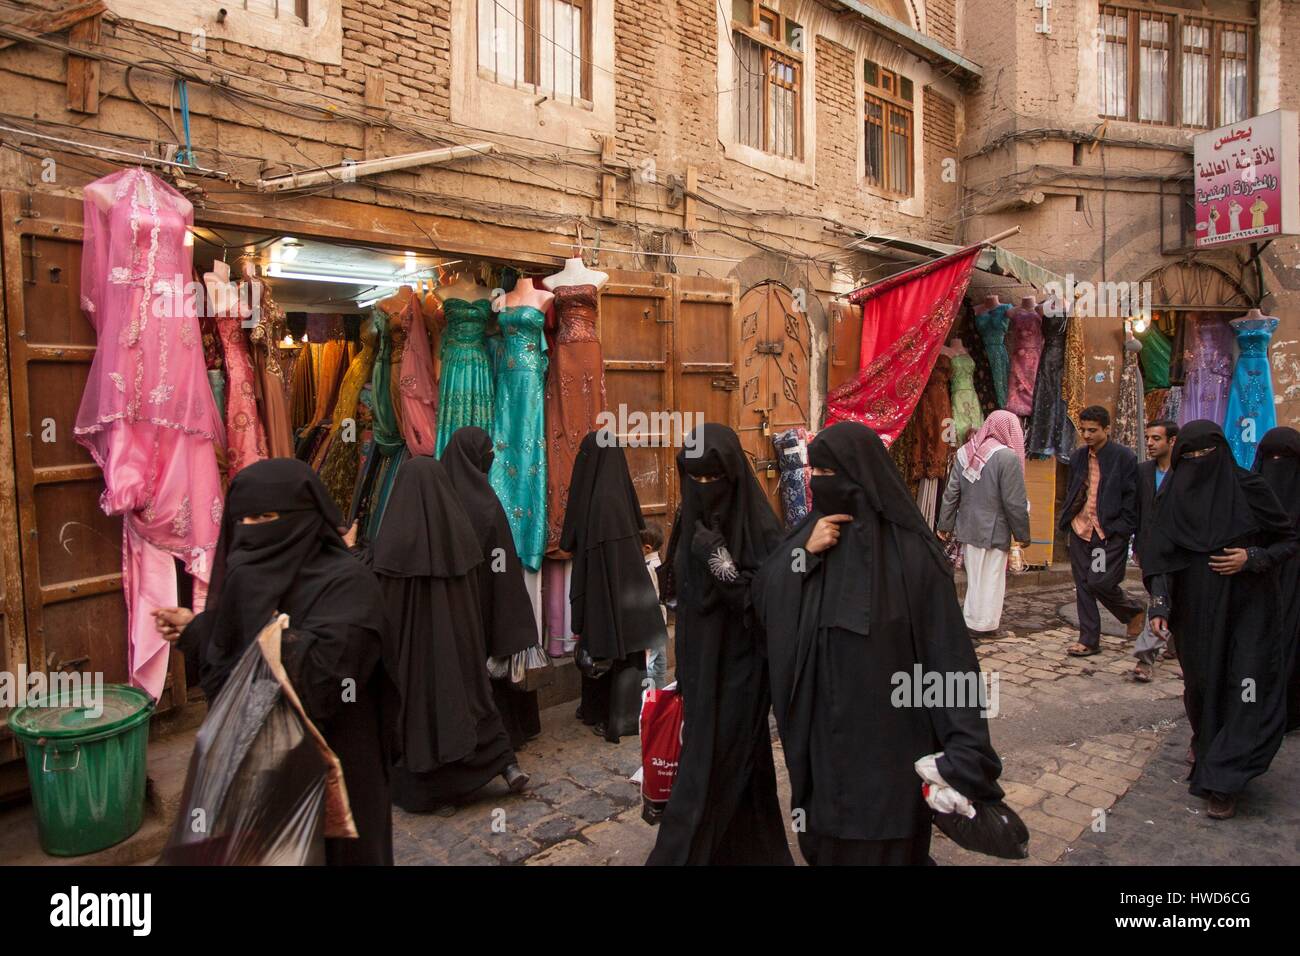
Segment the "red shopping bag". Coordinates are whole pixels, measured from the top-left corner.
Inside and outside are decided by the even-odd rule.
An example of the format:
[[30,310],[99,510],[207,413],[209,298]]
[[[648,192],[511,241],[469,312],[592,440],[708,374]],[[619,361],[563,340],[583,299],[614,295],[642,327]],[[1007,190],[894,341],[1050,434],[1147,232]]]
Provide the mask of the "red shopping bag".
[[640,720],[640,736],[642,748],[642,778],[643,818],[653,826],[659,823],[670,796],[680,758],[683,722],[682,700],[675,683],[661,690],[651,689],[644,694]]

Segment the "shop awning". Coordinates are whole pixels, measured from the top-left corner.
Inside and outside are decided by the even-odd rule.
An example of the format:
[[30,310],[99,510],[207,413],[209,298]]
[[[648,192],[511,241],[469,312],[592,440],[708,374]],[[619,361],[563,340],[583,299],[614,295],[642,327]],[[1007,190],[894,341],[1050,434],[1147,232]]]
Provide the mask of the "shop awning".
[[[982,251],[975,265],[976,269],[990,274],[1012,277],[1041,291],[1050,282],[1058,282],[1063,289],[1065,285],[1064,277],[1033,263],[1001,246],[989,245]],[[857,242],[929,257],[943,257],[960,251],[963,247],[944,243],[878,234],[862,236]]]

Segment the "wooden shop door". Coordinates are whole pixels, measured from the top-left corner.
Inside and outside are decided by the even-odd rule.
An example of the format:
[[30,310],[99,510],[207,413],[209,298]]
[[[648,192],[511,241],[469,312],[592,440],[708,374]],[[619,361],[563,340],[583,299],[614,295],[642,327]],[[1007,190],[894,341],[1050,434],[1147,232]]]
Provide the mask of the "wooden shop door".
[[809,427],[809,334],[807,316],[797,305],[794,293],[779,283],[767,282],[754,287],[741,297],[738,307],[740,358],[740,405],[738,430],[745,450],[774,507],[780,513],[778,494],[779,473],[772,438],[788,428]]

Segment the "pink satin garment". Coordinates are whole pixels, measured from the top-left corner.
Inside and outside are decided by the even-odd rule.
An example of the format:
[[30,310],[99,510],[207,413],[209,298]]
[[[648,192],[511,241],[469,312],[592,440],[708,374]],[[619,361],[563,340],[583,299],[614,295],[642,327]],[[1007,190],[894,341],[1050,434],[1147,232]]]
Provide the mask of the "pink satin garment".
[[143,169],[128,169],[91,184],[113,196],[108,209],[102,209],[87,188],[84,205],[85,228],[80,305],[97,333],[97,345],[76,421],[75,435],[102,469],[105,486],[100,502],[104,512],[124,516],[123,583],[127,605],[130,680],[156,699],[162,692],[167,670],[168,644],[157,634],[151,613],[158,607],[177,604],[176,558],[195,579],[195,610],[201,609],[220,526],[224,496],[214,448],[224,440],[224,428],[208,383],[195,301],[184,289],[192,273],[192,248],[188,242],[193,209],[184,197]]
[[[237,309],[227,313],[224,309],[214,318],[222,346],[227,380],[226,397],[226,425],[227,477],[232,479],[241,469],[254,462],[268,457],[266,437],[258,410],[254,378],[257,373],[252,361],[243,327],[244,315]],[[237,296],[234,285],[230,285],[232,299]]]
[[436,407],[437,388],[434,378],[432,354],[425,324],[417,297],[413,295],[400,314],[400,321],[408,334],[399,369],[399,390],[402,405],[401,424],[403,435],[412,454],[433,455],[436,448]]

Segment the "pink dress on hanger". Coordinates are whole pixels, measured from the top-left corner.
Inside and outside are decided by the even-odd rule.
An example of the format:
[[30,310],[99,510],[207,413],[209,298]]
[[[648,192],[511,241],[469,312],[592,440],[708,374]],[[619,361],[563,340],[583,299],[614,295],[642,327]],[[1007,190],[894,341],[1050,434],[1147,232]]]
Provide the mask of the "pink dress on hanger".
[[437,428],[436,417],[437,386],[435,382],[432,354],[422,313],[417,296],[412,295],[409,302],[400,312],[400,319],[408,335],[399,368],[399,390],[402,404],[401,425],[403,436],[412,455],[433,455],[436,447]]
[[255,383],[257,372],[250,355],[244,323],[252,314],[248,304],[240,301],[239,287],[229,281],[227,272],[215,271],[204,276],[209,302],[222,346],[226,373],[225,412],[226,438],[226,474],[231,480],[243,467],[268,457],[266,437],[258,410]]
[[113,174],[91,184],[112,192],[110,209],[101,209],[87,189],[84,205],[85,232],[81,281],[81,305],[97,336],[97,346],[76,420],[75,434],[103,470],[105,488],[100,500],[104,513],[124,515],[123,580],[128,614],[129,668],[132,683],[159,698],[166,678],[169,644],[158,635],[151,613],[155,608],[177,604],[176,557],[196,580],[194,609],[201,610],[221,521],[223,497],[214,446],[223,440],[223,426],[208,381],[194,297],[184,291],[192,273],[192,207],[183,196],[148,172],[137,168]]

